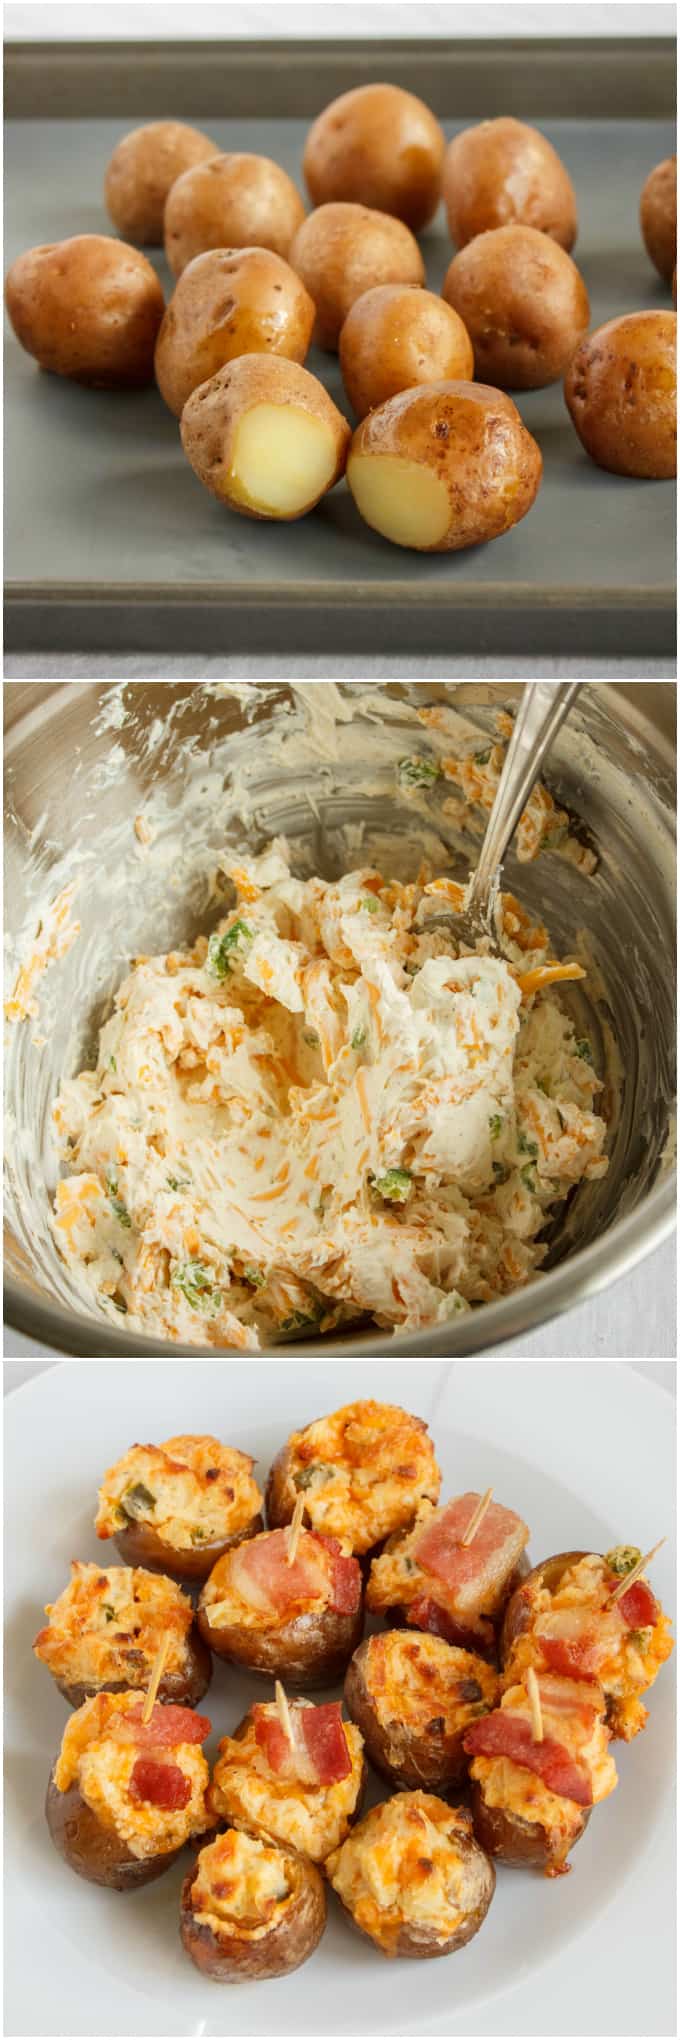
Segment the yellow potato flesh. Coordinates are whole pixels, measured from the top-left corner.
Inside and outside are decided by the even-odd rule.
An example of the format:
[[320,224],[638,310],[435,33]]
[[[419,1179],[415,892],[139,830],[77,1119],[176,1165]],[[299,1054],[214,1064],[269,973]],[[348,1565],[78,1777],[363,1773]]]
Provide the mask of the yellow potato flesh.
[[233,500],[271,516],[293,516],[312,506],[329,486],[336,468],[336,446],[333,433],[325,421],[299,409],[263,403],[254,406],[245,413],[236,430],[230,471],[225,492]]
[[397,455],[357,454],[348,463],[347,478],[359,512],[368,524],[394,543],[418,549],[428,549],[440,543],[448,530],[450,519],[449,495],[445,483],[429,467]]

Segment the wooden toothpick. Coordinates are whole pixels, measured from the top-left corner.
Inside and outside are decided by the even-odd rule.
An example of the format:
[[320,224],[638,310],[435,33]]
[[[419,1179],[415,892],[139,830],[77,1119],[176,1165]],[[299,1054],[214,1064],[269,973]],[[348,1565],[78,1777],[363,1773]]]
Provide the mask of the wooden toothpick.
[[167,1631],[160,1643],[154,1662],[149,1685],[145,1699],[142,1714],[142,1723],[147,1724],[150,1719],[156,1700],[158,1689],[163,1672],[171,1641],[170,1635]]
[[468,1546],[472,1541],[488,1509],[494,1490],[489,1486],[477,1504],[460,1542],[463,1547]]
[[291,1748],[294,1742],[293,1731],[288,1702],[286,1694],[281,1682],[278,1679],[275,1683],[275,1701],[281,1727]]
[[287,1538],[286,1549],[286,1563],[292,1565],[296,1556],[298,1544],[302,1526],[302,1520],[305,1506],[304,1495],[299,1493],[296,1503]]
[[533,1667],[528,1667],[526,1683],[531,1712],[532,1733],[534,1741],[541,1743],[544,1739],[544,1733],[540,1694],[537,1678]]

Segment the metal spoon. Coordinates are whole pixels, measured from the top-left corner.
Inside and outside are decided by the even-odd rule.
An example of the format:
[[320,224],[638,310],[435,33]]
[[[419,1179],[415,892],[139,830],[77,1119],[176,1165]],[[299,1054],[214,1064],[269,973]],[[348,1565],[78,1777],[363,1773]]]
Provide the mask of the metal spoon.
[[443,911],[419,920],[422,931],[441,925],[455,931],[457,942],[473,949],[480,938],[491,939],[495,950],[499,950],[495,918],[502,862],[517,822],[526,804],[549,747],[573,703],[582,683],[559,683],[544,681],[526,685],[517,714],[476,869],[469,883],[464,909],[461,913]]

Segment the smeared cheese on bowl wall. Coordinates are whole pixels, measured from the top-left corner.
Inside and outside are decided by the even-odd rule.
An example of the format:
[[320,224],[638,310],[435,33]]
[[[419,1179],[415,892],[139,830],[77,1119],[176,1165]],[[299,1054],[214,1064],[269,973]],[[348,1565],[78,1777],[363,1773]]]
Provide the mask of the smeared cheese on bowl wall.
[[[96,1067],[61,1083],[54,1122],[69,1174],[57,1184],[53,1224],[61,1254],[112,1318],[120,1311],[140,1330],[177,1341],[255,1349],[277,1338],[315,1333],[367,1317],[386,1329],[433,1325],[524,1285],[539,1268],[546,1249],[537,1240],[548,1216],[578,1182],[604,1173],[605,1124],[594,1108],[600,1085],[587,1041],[580,1041],[553,988],[542,989],[550,942],[509,895],[504,902],[506,957],[455,953],[449,930],[415,931],[412,917],[424,890],[360,868],[333,882],[291,877],[285,841],[279,840],[259,856],[227,865],[238,901],[208,940],[201,935],[191,949],[138,960],[118,992],[114,1013],[100,1032]],[[462,888],[436,880],[425,896],[433,911],[462,902]]]

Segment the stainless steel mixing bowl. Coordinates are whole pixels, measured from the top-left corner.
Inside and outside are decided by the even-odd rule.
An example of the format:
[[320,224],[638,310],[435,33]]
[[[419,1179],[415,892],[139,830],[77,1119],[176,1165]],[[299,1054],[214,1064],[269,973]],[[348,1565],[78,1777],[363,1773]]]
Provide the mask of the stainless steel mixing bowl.
[[[77,878],[78,939],[43,975],[39,1017],[10,1027],[7,1054],[6,1314],[13,1325],[52,1349],[87,1356],[177,1353],[177,1347],[136,1337],[92,1312],[58,1257],[48,1224],[50,1196],[58,1170],[50,1132],[50,1112],[60,1077],[92,1061],[95,1036],[131,957],[180,944],[220,916],[214,885],[227,844],[259,848],[276,833],[290,838],[299,867],[335,876],[350,863],[378,861],[413,876],[424,852],[460,876],[474,859],[474,842],[441,807],[413,808],[398,791],[395,765],[425,734],[413,721],[414,707],[443,701],[488,731],[498,707],[512,708],[518,685],[402,683],[242,687],[197,683],[6,684],[7,878],[11,978],[47,905],[66,881]],[[509,856],[504,881],[548,920],[557,950],[582,952],[590,964],[586,986],[564,991],[597,1045],[610,1124],[610,1167],[603,1181],[581,1185],[550,1227],[546,1271],[523,1291],[433,1330],[395,1336],[377,1330],[290,1347],[299,1352],[458,1355],[487,1351],[607,1285],[658,1244],[674,1222],[674,1187],[670,1163],[674,1037],[674,685],[590,683],[550,755],[546,780],[598,853],[597,871],[588,878],[555,853],[521,866]],[[133,819],[142,811],[152,822],[152,842],[139,842]]]

